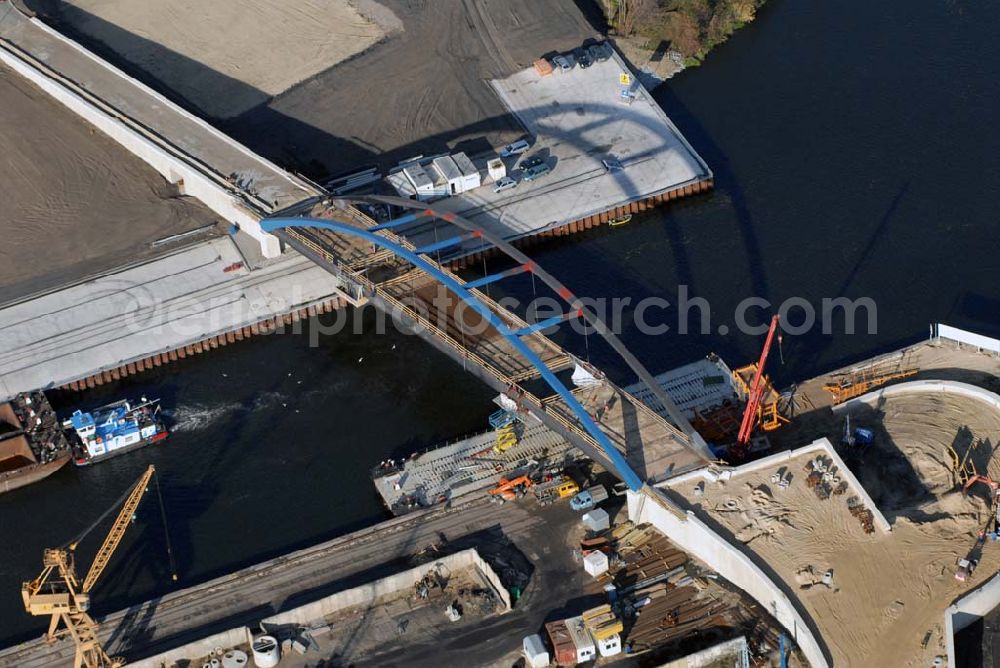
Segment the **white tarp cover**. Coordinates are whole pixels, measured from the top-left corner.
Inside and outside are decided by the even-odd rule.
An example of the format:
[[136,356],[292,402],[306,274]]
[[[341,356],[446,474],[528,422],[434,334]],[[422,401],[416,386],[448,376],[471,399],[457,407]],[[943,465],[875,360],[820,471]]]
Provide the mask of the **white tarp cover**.
[[498,398],[498,403],[503,409],[508,411],[515,412],[518,410],[518,406],[516,402],[505,394],[501,393]]
[[599,384],[600,382],[592,373],[578,363],[575,366],[571,379],[573,383],[576,387],[587,387]]

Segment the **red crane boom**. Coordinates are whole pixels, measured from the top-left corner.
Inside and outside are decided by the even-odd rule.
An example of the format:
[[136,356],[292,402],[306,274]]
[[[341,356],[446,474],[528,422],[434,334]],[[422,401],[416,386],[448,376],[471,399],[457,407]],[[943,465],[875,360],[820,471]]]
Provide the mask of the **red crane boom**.
[[764,369],[780,319],[779,315],[774,315],[772,319],[768,333],[757,367],[750,390],[737,441],[739,445],[744,446],[749,445],[750,437],[756,424],[758,412],[765,388],[762,382]]

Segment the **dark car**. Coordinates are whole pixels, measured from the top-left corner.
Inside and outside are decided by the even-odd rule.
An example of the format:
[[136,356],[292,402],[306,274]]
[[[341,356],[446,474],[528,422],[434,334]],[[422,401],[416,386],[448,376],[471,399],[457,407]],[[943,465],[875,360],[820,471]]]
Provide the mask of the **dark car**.
[[521,169],[526,171],[538,166],[544,164],[545,160],[536,155],[526,159],[520,165]]
[[605,43],[600,43],[589,46],[587,50],[587,53],[592,60],[598,62],[603,62],[611,58],[612,53],[610,47]]
[[593,60],[584,49],[578,48],[573,51],[573,54],[577,63],[582,70],[588,68],[593,64]]

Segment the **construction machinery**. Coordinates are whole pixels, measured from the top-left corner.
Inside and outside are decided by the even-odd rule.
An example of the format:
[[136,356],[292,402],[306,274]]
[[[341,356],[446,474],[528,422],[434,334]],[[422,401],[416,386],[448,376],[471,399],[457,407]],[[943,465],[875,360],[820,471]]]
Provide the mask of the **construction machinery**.
[[[68,634],[75,644],[74,668],[118,668],[125,664],[121,658],[108,656],[98,640],[98,625],[89,614],[91,591],[110,561],[130,524],[155,471],[151,464],[137,481],[118,502],[74,540],[64,547],[43,550],[43,571],[38,577],[22,585],[22,596],[26,612],[36,616],[51,616],[47,636],[50,643]],[[78,543],[120,503],[121,507],[117,517],[99,549],[82,583],[77,579],[74,555]]]
[[490,499],[502,503],[508,501],[512,501],[524,495],[530,487],[534,484],[531,478],[527,475],[521,475],[511,479],[501,478],[498,485],[489,491]]
[[730,449],[730,457],[736,461],[744,459],[749,453],[751,435],[758,425],[766,431],[776,429],[790,420],[781,415],[779,408],[780,396],[764,373],[764,368],[780,322],[780,315],[773,315],[767,336],[758,362],[735,370],[733,376],[738,394],[745,398],[746,404],[736,442]]
[[1000,483],[980,474],[974,474],[965,481],[962,491],[963,495],[967,495],[972,487],[977,483],[985,484],[989,489],[990,514],[984,527],[979,531],[976,541],[967,556],[958,560],[955,579],[963,582],[971,576],[979,560],[981,549],[988,539],[994,542],[1000,539]]
[[580,485],[567,475],[555,476],[552,480],[550,480],[539,484],[535,489],[535,495],[541,505],[549,505],[560,499],[571,497],[580,492]]
[[518,444],[520,437],[520,418],[515,412],[506,410],[500,410],[490,415],[489,422],[495,433],[495,444],[493,448],[494,453],[501,454],[512,448]]
[[832,394],[834,405],[864,394],[875,388],[883,386],[892,381],[907,378],[917,374],[918,368],[902,368],[898,361],[895,363],[883,362],[852,370],[837,377],[835,381],[824,385],[823,389]]
[[[967,494],[970,487],[978,480],[992,482],[987,478],[979,474],[975,463],[971,458],[972,452],[981,444],[977,442],[972,442],[970,434],[970,441],[964,455],[960,458],[955,448],[954,444],[948,446],[946,451],[950,464],[951,469],[957,480],[959,485],[963,490],[963,494]],[[960,436],[963,434],[960,430]]]

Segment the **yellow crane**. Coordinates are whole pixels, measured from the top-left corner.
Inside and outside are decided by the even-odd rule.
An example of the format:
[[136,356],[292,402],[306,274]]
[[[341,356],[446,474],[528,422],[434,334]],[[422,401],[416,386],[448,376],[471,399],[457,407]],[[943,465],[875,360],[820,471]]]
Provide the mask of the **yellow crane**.
[[98,624],[86,613],[90,606],[90,592],[108,564],[126,531],[155,471],[151,464],[126,495],[118,515],[81,584],[75,573],[74,552],[79,542],[87,532],[64,548],[45,549],[43,555],[43,570],[38,577],[22,585],[22,596],[26,611],[35,616],[51,615],[47,638],[51,642],[67,634],[71,636],[75,646],[74,668],[120,668],[125,662],[117,657],[110,657],[101,646],[97,636]]

